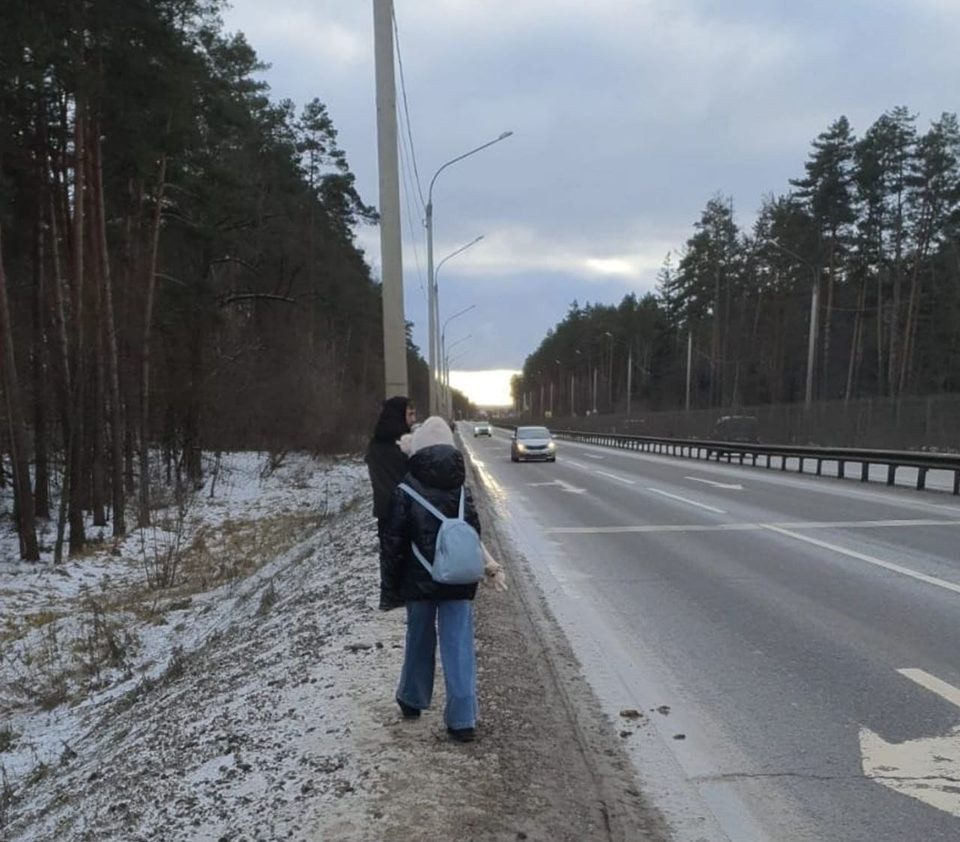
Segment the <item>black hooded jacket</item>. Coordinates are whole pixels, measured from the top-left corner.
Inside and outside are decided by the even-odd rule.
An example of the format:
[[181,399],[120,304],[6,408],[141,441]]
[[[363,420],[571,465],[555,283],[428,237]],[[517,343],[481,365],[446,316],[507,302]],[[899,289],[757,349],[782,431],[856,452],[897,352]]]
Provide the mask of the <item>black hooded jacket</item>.
[[374,516],[380,520],[388,516],[392,493],[407,471],[407,456],[401,450],[398,444],[400,437],[410,432],[406,419],[406,412],[409,401],[407,397],[397,396],[385,401],[366,454],[365,460],[367,464],[374,497]]
[[[381,538],[381,608],[397,607],[408,601],[432,599],[474,599],[477,585],[444,585],[436,583],[412,552],[411,541],[415,543],[427,560],[433,559],[440,521],[419,503],[398,488],[394,492],[388,519]],[[416,452],[409,460],[409,472],[403,480],[447,517],[454,517],[458,514],[460,491],[466,477],[462,453],[452,445],[438,444]],[[464,519],[480,533],[480,524],[469,489],[465,489]]]

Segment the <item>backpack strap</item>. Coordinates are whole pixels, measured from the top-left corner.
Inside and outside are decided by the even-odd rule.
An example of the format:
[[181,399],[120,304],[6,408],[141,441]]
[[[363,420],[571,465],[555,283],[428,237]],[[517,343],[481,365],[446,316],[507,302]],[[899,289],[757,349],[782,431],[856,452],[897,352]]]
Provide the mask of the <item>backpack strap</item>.
[[[444,515],[426,499],[405,483],[399,483],[398,488],[423,506],[426,510],[432,514],[442,522],[446,521],[448,518]],[[462,515],[462,499],[461,497],[461,517]]]
[[459,502],[459,508],[458,515],[459,519],[463,520],[465,513],[465,490],[464,486],[461,486]]
[[[411,498],[420,504],[443,523],[448,519],[426,499],[405,483],[401,483],[397,486]],[[414,541],[411,541],[411,548],[414,555],[420,563],[432,577],[432,566],[419,549]]]

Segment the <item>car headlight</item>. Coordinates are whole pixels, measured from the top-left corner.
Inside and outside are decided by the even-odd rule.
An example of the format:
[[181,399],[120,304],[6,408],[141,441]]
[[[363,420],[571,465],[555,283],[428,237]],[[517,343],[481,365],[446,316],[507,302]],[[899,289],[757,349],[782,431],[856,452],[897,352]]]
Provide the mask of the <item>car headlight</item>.
[[550,441],[547,446],[549,451],[551,451],[555,450],[556,444],[552,441]]
[[526,449],[525,445],[517,443],[517,450],[521,452],[525,451]]

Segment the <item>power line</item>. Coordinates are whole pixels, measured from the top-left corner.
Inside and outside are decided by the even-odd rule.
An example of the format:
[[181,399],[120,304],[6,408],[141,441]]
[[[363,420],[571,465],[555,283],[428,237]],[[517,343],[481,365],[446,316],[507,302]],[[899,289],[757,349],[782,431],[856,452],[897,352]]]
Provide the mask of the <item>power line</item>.
[[406,118],[406,127],[409,143],[414,175],[421,206],[425,209],[425,202],[417,166],[408,107],[408,101],[406,92],[404,71],[400,47],[400,39],[396,15],[394,10],[393,20],[398,64],[404,113]]

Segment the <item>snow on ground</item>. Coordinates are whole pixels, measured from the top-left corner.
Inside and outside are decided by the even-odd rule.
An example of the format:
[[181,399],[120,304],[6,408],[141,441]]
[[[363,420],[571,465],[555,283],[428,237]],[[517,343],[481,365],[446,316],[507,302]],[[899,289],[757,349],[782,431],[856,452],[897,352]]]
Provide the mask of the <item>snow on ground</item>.
[[[5,839],[194,839],[363,838],[369,816],[358,822],[351,794],[369,787],[370,768],[358,770],[353,739],[397,721],[390,694],[402,656],[403,612],[381,615],[375,610],[377,551],[364,464],[351,458],[320,463],[304,455],[290,455],[277,467],[259,453],[223,456],[211,499],[209,481],[187,503],[154,513],[166,527],[138,530],[116,545],[107,540],[86,555],[54,568],[47,536],[43,562],[33,565],[9,560],[17,539],[5,533],[0,577],[0,836]],[[148,588],[147,571],[152,559],[173,549],[182,556],[173,588]]]

